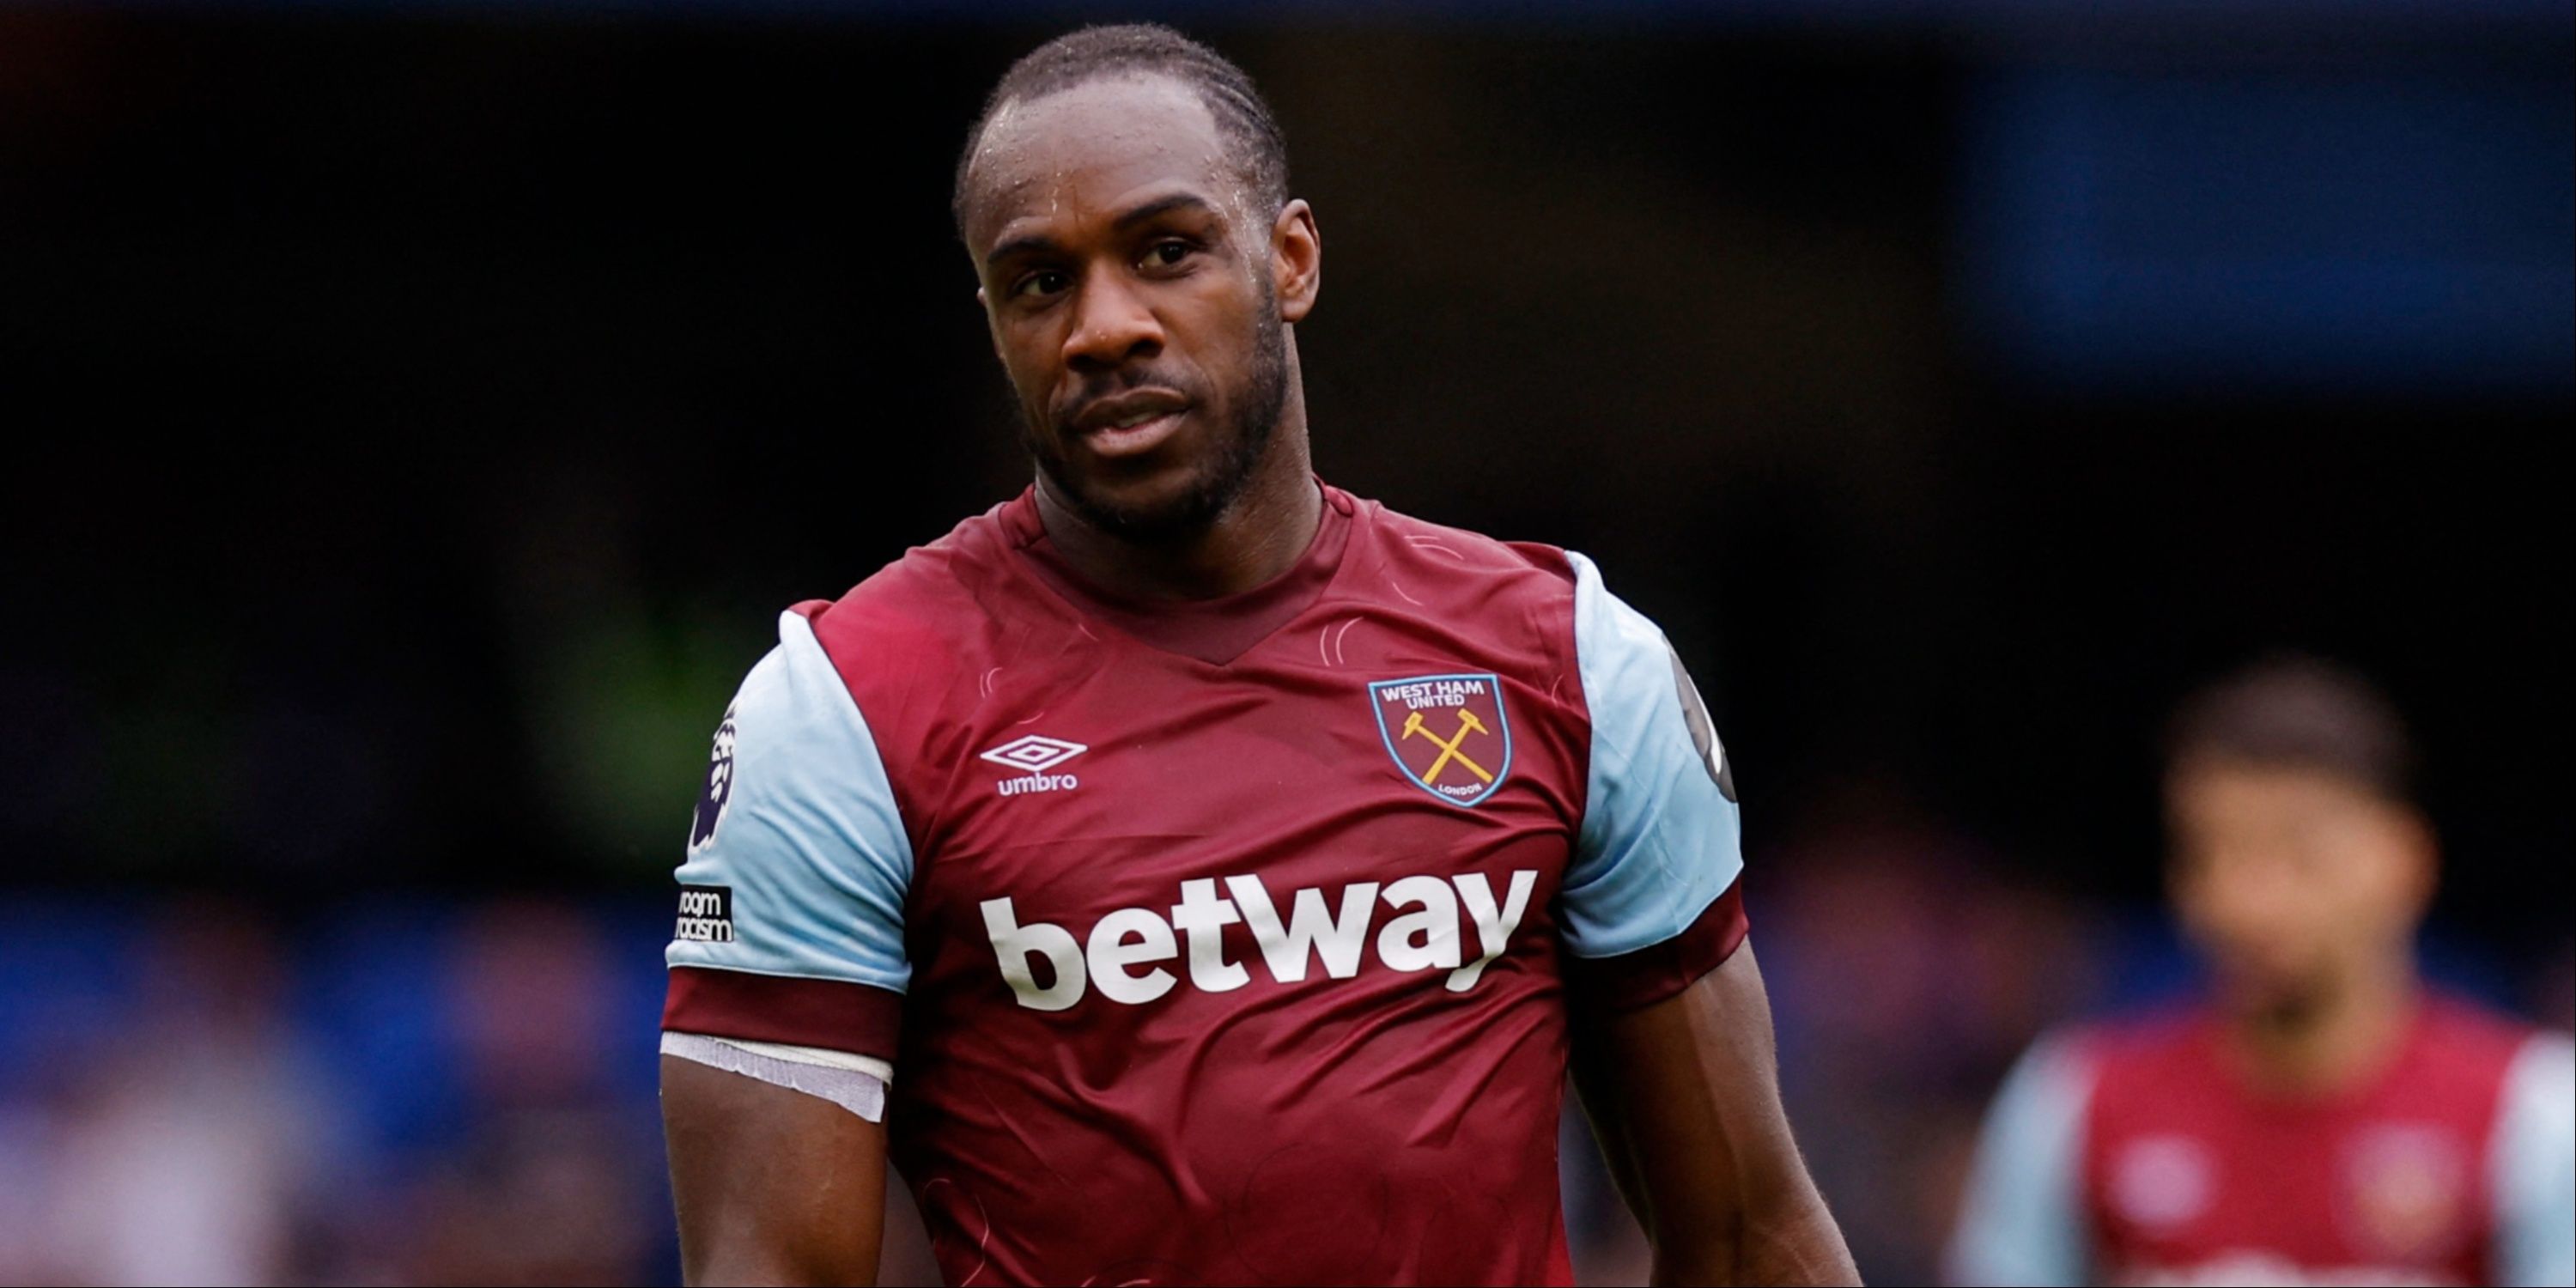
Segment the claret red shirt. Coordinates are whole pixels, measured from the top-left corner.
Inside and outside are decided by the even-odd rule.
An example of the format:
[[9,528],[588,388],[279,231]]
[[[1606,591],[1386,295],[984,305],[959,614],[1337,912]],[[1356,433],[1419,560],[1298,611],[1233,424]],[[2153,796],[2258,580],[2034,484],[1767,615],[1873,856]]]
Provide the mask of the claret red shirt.
[[1723,960],[1744,936],[1732,776],[1692,684],[1655,627],[1608,593],[1582,556],[1431,525],[1326,486],[1323,525],[1299,563],[1271,583],[1227,600],[1122,604],[1087,587],[1050,548],[1029,493],[965,524],[831,601],[797,605],[726,715],[689,840],[665,1029],[869,1054],[893,1065],[888,1137],[950,1283],[1568,1283],[1555,1147],[1570,1015],[1638,1007],[1672,995]]
[[2318,1097],[2268,1094],[2250,1085],[2228,1056],[2221,1021],[2203,1008],[2055,1034],[2033,1049],[2001,1093],[1982,1142],[1951,1267],[1958,1282],[1981,1284],[2567,1284],[2576,1279],[2576,1052],[2564,1034],[2545,1034],[2437,996],[2422,1002],[2386,1063],[2352,1086]]

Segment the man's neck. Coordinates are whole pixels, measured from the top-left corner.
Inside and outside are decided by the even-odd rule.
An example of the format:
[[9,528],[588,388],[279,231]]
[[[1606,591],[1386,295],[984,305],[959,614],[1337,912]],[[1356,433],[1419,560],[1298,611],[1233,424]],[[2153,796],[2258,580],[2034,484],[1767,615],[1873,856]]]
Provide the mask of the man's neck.
[[1292,386],[1289,404],[1267,452],[1242,494],[1205,528],[1171,540],[1138,541],[1111,534],[1085,520],[1056,498],[1043,477],[1037,489],[1037,510],[1051,544],[1073,571],[1094,585],[1121,598],[1140,600],[1199,600],[1216,598],[1256,588],[1292,568],[1314,540],[1322,519],[1322,496],[1310,464],[1301,406]]
[[2401,1049],[2417,1003],[2417,986],[2411,962],[2399,961],[2356,973],[2309,1010],[2293,1015],[2236,1015],[2226,1025],[2229,1052],[2250,1084],[2264,1093],[2299,1098],[2333,1095],[2364,1083],[2381,1073]]

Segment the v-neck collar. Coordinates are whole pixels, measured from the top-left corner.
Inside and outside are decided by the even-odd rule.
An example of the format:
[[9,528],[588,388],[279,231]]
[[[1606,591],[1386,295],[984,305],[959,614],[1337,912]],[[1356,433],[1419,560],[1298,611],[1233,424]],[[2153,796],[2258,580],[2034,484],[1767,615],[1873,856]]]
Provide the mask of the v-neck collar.
[[1356,521],[1358,502],[1348,494],[1318,480],[1323,502],[1317,533],[1294,565],[1266,583],[1232,595],[1203,600],[1140,601],[1119,597],[1086,581],[1072,569],[1046,535],[1031,486],[1003,509],[1002,518],[1029,570],[1081,614],[1099,620],[1149,646],[1216,666],[1227,666],[1302,613],[1320,597],[1339,569]]

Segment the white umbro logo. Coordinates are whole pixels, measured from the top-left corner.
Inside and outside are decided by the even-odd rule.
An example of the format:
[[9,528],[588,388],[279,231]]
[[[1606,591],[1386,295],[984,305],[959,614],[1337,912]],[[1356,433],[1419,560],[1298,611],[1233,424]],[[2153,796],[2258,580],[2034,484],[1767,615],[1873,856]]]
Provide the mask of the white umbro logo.
[[1087,745],[1034,735],[1030,735],[981,753],[980,758],[995,763],[1032,772],[1043,771],[1088,751]]
[[982,753],[980,758],[992,763],[1026,771],[1026,776],[1003,780],[996,788],[1004,796],[1072,789],[1080,785],[1074,774],[1050,774],[1043,772],[1088,751],[1087,745],[1030,734]]

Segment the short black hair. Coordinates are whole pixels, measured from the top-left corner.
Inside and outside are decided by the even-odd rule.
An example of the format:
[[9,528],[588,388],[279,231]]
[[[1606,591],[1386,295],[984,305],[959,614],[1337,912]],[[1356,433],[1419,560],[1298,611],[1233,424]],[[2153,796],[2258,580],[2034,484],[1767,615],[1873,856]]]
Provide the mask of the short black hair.
[[2418,768],[2415,747],[2394,705],[2364,677],[2344,667],[2302,655],[2269,657],[2200,690],[2179,709],[2169,729],[2165,749],[2169,771],[2189,762],[2216,762],[2324,771],[2391,802],[2411,802]]
[[1055,38],[1017,60],[994,87],[968,134],[955,168],[951,212],[962,235],[966,216],[968,174],[985,130],[996,113],[1008,103],[1045,97],[1103,77],[1130,74],[1170,76],[1194,90],[1210,111],[1238,169],[1264,207],[1261,213],[1273,215],[1287,203],[1288,175],[1284,134],[1247,73],[1211,48],[1159,23],[1088,26]]

